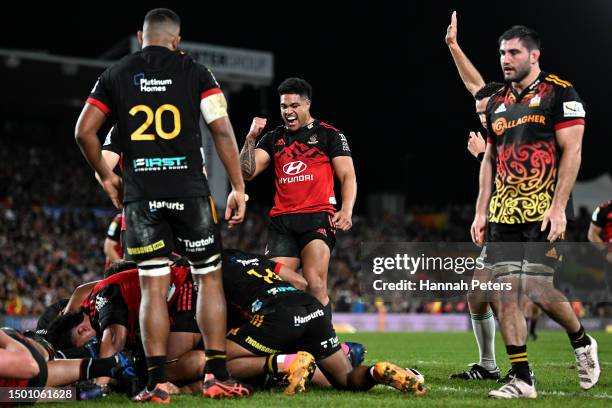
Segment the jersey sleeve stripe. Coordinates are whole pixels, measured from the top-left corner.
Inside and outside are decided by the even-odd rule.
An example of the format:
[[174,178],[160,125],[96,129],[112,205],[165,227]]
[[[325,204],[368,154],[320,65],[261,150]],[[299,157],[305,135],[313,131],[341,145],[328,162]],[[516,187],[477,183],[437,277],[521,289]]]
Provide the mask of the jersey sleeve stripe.
[[546,79],[564,88],[570,87],[572,85],[568,83],[551,77],[547,77]]
[[101,110],[107,115],[110,113],[110,108],[100,101],[99,100],[92,97],[89,97],[85,102],[95,106]]
[[570,86],[571,88],[572,84],[568,81],[564,80],[560,78],[556,75],[552,74],[549,74],[547,78],[553,79],[565,84],[566,86]]
[[571,120],[558,123],[554,125],[554,130],[559,130],[564,128],[571,127],[577,125],[585,125],[585,121],[582,117],[577,119]]
[[204,99],[212,95],[222,93],[221,89],[219,88],[214,88],[210,89],[201,93],[200,95],[200,99]]

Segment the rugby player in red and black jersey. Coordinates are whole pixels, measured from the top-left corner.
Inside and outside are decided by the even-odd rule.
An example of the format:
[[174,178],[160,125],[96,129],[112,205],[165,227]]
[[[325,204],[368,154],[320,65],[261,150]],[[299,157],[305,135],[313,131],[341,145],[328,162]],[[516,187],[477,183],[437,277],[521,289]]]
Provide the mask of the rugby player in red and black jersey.
[[[312,93],[311,85],[299,78],[289,78],[282,82],[278,88],[280,99],[280,112],[284,125],[268,132],[256,143],[257,138],[265,127],[267,119],[254,118],[241,153],[241,163],[244,179],[251,180],[272,163],[274,168],[276,190],[273,207],[270,212],[271,221],[269,226],[266,256],[295,270],[302,266],[303,274],[308,282],[308,291],[331,311],[327,289],[327,278],[329,259],[334,246],[336,229],[349,230],[352,225],[352,214],[357,188],[355,172],[347,139],[341,131],[326,123],[312,117],[310,112]],[[334,193],[334,174],[339,178],[341,184],[342,206],[336,213],[336,199]]]
[[[597,354],[597,341],[587,334],[572,310],[565,296],[553,287],[553,273],[560,259],[553,242],[562,238],[566,225],[566,206],[580,166],[585,113],[583,103],[572,85],[556,76],[542,72],[539,66],[540,46],[539,34],[525,26],[515,26],[503,33],[499,40],[500,62],[507,85],[499,94],[491,98],[487,107],[488,142],[480,173],[480,190],[476,206],[476,214],[471,230],[473,241],[480,246],[484,243],[487,218],[490,224],[487,239],[487,262],[492,265],[494,279],[510,283],[513,290],[503,295],[498,316],[504,341],[516,377],[498,390],[490,391],[489,396],[497,398],[537,398],[537,393],[530,374],[527,354],[525,321],[519,306],[519,288],[524,288],[526,293],[553,319],[566,329],[575,354],[581,388],[589,389],[597,383],[600,372]],[[492,168],[494,161],[497,165],[495,190],[492,196]],[[527,244],[518,246],[510,244],[520,242]]]
[[[138,316],[141,300],[138,270],[133,262],[113,263],[106,274],[113,274],[107,278],[96,283],[82,301],[80,310],[68,313],[56,319],[48,330],[48,337],[55,347],[61,350],[79,347],[89,341],[94,335],[101,339],[99,355],[103,357],[112,355],[126,348],[139,354],[142,350],[141,340],[138,328]],[[195,310],[197,294],[190,272],[190,266],[183,260],[171,266],[171,283],[167,298],[167,308],[171,321],[168,343],[167,360],[173,362],[166,373],[169,381],[196,381],[204,367],[203,351],[198,355],[188,354],[199,342],[201,338],[195,318]],[[106,379],[101,379],[99,383],[107,383]]]
[[[222,289],[220,252],[221,248],[219,227],[214,205],[202,168],[200,118],[202,114],[210,130],[218,153],[226,168],[232,187],[224,217],[233,225],[243,221],[245,209],[244,187],[233,130],[228,117],[225,97],[210,70],[177,49],[180,41],[180,17],[170,9],[154,9],[146,14],[143,29],[137,34],[142,50],[128,56],[106,70],[98,79],[77,122],[76,139],[88,161],[99,175],[106,192],[117,208],[122,206],[121,191],[123,183],[123,199],[126,228],[126,255],[138,263],[143,298],[139,315],[149,373],[149,383],[137,400],[151,400],[155,395],[156,385],[164,381],[166,342],[169,324],[165,299],[169,284],[168,256],[173,250],[189,258],[201,292],[198,305],[198,322],[206,343],[208,360],[204,374],[203,395],[208,398],[217,395],[216,384],[223,381],[225,389],[235,384],[225,368],[225,302]],[[123,158],[123,180],[113,173],[102,157],[97,133],[107,117],[111,117],[118,130],[120,150]],[[167,392],[159,390],[165,402]]]

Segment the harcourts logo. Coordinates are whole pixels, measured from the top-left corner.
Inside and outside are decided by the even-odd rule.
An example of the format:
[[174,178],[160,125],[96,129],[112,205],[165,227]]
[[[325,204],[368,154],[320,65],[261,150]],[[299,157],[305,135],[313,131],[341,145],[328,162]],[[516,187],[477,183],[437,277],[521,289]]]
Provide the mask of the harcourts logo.
[[324,316],[324,313],[322,309],[317,309],[317,310],[305,316],[294,316],[294,326],[299,326],[308,322],[313,319]]
[[195,241],[186,239],[179,238],[177,237],[178,241],[184,245],[187,252],[201,252],[206,250],[208,246],[215,242],[214,235],[209,236],[209,237]]
[[165,208],[169,210],[173,210],[182,211],[184,210],[184,204],[179,202],[156,201],[149,201],[149,209],[153,212],[158,210],[159,209]]
[[181,156],[177,157],[153,158],[139,158],[134,160],[133,163],[134,171],[137,172],[162,171],[173,170],[183,170],[188,168],[186,156]]
[[145,78],[145,73],[138,73],[134,75],[133,80],[134,86],[139,87],[141,92],[164,92],[167,90],[167,86],[172,85],[172,79],[159,79],[153,78],[149,79]]

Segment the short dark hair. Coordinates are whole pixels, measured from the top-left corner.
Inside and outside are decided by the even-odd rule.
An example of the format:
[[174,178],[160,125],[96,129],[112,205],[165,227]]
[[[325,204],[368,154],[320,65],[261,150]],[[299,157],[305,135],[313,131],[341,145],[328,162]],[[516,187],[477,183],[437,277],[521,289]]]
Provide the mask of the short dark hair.
[[521,25],[516,25],[505,31],[499,38],[498,41],[498,45],[501,45],[501,42],[505,40],[506,41],[516,38],[520,40],[525,47],[530,51],[534,49],[540,50],[541,42],[539,34],[534,30],[528,27]]
[[497,93],[505,86],[503,83],[495,82],[488,82],[480,89],[476,92],[474,96],[475,100],[479,101],[485,98],[491,97]]
[[181,22],[180,17],[173,11],[167,8],[156,8],[151,10],[145,15],[144,22],[146,24],[153,24],[170,23],[174,24],[180,28]]
[[133,261],[121,260],[116,260],[111,263],[105,270],[103,274],[104,279],[109,277],[120,272],[128,270],[137,268],[137,264]]
[[71,331],[72,329],[82,323],[84,319],[84,311],[79,311],[77,312],[70,312],[56,318],[52,321],[47,330],[46,339],[58,350],[64,350],[75,347]]
[[279,96],[287,94],[297,94],[310,100],[312,100],[312,87],[308,82],[303,79],[295,77],[285,79],[279,86],[278,89]]

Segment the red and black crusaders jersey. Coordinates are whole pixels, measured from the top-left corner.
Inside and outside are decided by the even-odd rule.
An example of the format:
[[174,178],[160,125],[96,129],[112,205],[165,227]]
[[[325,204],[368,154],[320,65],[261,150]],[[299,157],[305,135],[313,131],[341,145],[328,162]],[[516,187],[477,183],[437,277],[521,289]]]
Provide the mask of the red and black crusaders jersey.
[[334,193],[334,173],[331,161],[334,157],[352,155],[346,138],[339,130],[324,122],[316,120],[296,132],[289,132],[284,126],[280,126],[264,135],[255,146],[264,150],[269,154],[274,165],[276,190],[274,202],[274,206],[270,212],[270,216],[275,216],[283,214],[323,212],[334,213],[336,201]]
[[602,228],[602,238],[604,242],[608,242],[612,243],[612,199],[599,206],[593,213],[591,222],[598,227]]
[[584,104],[571,84],[553,75],[542,72],[538,78],[519,95],[508,85],[498,94],[490,99],[487,108],[488,135],[487,143],[495,143],[497,167],[495,190],[489,205],[489,222],[512,224],[541,221],[545,212],[551,205],[556,184],[560,153],[556,142],[555,131],[568,127],[585,124],[585,113]]
[[[139,342],[137,335],[139,327],[138,317],[141,299],[141,292],[137,268],[118,273],[98,282],[81,305],[89,315],[92,326],[100,337],[106,328],[113,324],[118,324],[127,328],[128,332],[126,345],[138,348]],[[190,267],[173,267],[171,269],[171,284],[168,299],[168,304],[173,304],[178,296],[183,293],[185,286],[191,285]]]
[[201,101],[221,93],[218,83],[208,68],[198,63],[181,51],[172,51],[164,47],[149,46],[124,58],[109,68],[100,76],[87,101],[111,116],[117,127],[119,138],[119,149],[123,156],[124,201],[149,200],[173,197],[192,197],[210,195],[205,177],[202,172],[203,160],[200,150],[202,144],[199,126]]

